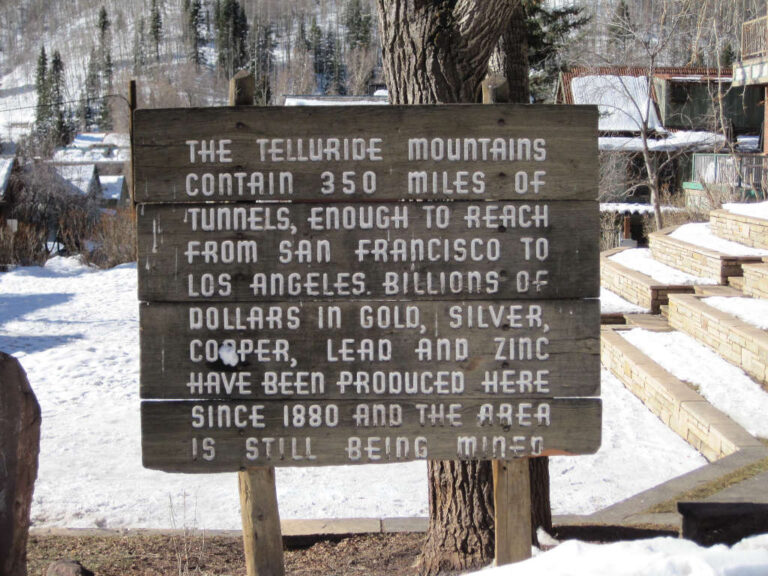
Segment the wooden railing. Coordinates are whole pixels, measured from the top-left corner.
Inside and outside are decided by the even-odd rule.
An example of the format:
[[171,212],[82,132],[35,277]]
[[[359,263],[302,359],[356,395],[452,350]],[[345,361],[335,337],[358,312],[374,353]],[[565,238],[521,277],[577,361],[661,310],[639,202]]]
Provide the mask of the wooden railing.
[[768,55],[768,16],[742,23],[742,31],[741,56],[743,61]]
[[752,155],[705,154],[693,154],[693,181],[706,185],[715,185],[753,189],[758,195],[764,197],[768,189],[768,156]]

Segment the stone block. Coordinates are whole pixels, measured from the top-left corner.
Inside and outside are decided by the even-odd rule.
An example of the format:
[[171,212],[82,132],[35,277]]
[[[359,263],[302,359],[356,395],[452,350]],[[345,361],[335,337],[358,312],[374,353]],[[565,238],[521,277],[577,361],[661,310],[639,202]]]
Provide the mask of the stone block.
[[0,454],[3,462],[0,466],[0,575],[5,576],[26,576],[26,551],[34,484],[37,476],[41,418],[40,407],[22,368],[15,358],[0,352]]

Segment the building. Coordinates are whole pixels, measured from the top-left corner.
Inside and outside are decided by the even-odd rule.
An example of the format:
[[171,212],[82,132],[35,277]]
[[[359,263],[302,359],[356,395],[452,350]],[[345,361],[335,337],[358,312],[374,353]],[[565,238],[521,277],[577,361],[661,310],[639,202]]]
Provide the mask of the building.
[[[717,153],[742,134],[753,134],[759,129],[761,94],[743,87],[731,88],[731,70],[713,70],[702,68],[655,68],[650,78],[646,67],[597,67],[593,68],[574,68],[560,75],[555,102],[563,104],[597,104],[599,111],[599,144],[602,155],[601,197],[622,201],[626,195],[643,200],[648,191],[633,183],[642,181],[645,164],[642,154],[646,148],[664,168],[662,175],[663,186],[671,192],[678,190],[689,176],[694,153]],[[717,121],[716,102],[722,102],[723,118]]]

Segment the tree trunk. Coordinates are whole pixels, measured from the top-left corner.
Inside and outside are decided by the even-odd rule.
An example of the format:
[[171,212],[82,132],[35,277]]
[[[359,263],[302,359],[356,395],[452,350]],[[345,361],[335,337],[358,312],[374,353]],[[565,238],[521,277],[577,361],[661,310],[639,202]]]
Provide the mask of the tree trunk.
[[[499,44],[502,34],[521,34],[525,43],[525,21],[507,30],[520,4],[515,0],[377,0],[383,51],[384,70],[391,104],[471,103],[479,100],[481,84],[487,73],[489,59]],[[492,470],[490,462],[429,461],[429,480],[430,524],[419,564],[419,573],[429,575],[484,566],[492,561],[494,552],[494,524]],[[546,461],[531,460],[532,479],[540,486],[544,475],[546,489],[532,495],[534,526],[551,527],[551,514],[549,510],[548,471]],[[523,75],[527,93],[527,46],[522,53],[526,56],[525,71],[514,72],[516,78]]]

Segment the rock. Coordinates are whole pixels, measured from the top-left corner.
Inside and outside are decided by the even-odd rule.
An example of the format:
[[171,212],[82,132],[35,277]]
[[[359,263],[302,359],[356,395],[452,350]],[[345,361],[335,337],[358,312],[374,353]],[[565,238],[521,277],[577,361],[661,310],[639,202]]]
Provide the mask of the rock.
[[34,484],[37,476],[41,418],[40,407],[23,370],[15,358],[0,352],[0,576],[26,576],[26,551]]
[[46,572],[46,576],[94,576],[94,573],[82,566],[79,562],[71,560],[59,560],[51,564],[50,564]]

